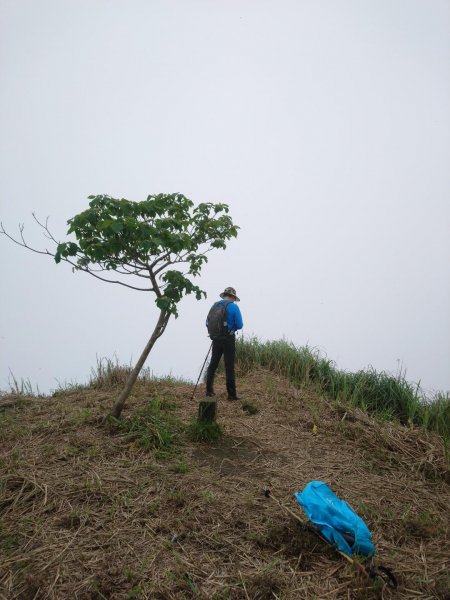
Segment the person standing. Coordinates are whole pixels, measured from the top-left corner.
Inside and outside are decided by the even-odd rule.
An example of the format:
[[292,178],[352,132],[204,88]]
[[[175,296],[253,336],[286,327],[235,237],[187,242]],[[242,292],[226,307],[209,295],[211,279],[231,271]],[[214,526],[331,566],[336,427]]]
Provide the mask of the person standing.
[[240,301],[234,288],[228,287],[220,294],[221,300],[213,304],[207,316],[206,325],[208,329],[208,333],[212,341],[212,353],[210,363],[207,370],[206,389],[206,396],[210,397],[215,395],[213,386],[215,373],[223,354],[224,358],[226,377],[226,386],[229,400],[239,400],[236,390],[235,373],[235,332],[243,328],[243,322],[240,310],[236,303]]

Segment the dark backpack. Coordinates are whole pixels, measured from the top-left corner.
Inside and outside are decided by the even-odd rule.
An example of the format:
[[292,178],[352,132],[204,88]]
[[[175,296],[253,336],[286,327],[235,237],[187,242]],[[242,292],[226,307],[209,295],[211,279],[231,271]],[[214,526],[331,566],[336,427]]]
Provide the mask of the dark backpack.
[[219,301],[212,306],[208,314],[207,321],[207,325],[209,337],[213,340],[218,339],[222,339],[228,335],[228,331],[226,311],[229,301]]

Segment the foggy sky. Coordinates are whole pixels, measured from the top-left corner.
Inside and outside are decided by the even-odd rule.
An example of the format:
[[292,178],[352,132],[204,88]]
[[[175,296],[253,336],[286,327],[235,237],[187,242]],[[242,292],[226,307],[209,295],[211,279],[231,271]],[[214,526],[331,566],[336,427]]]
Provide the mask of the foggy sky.
[[[180,319],[171,321],[146,364],[156,372],[195,379],[209,345],[203,321],[210,305],[225,286],[234,286],[241,299],[245,335],[255,334],[263,339],[287,339],[319,348],[344,369],[376,368],[396,372],[402,364],[410,380],[420,381],[426,390],[450,389],[449,168],[450,3],[438,0],[246,0],[39,0],[0,0],[0,218],[12,233],[22,221],[28,241],[38,247],[47,246],[30,215],[47,216],[55,237],[64,240],[67,219],[86,208],[88,194],[104,194],[141,201],[154,192],[181,192],[196,202],[226,202],[241,231],[225,252],[213,252],[198,283],[209,293],[207,302],[186,298],[180,306]],[[151,296],[104,283],[17,247],[0,237],[2,275],[0,314],[0,389],[7,389],[9,370],[47,391],[62,382],[85,382],[97,356],[117,356],[122,363],[137,359],[154,326],[158,313]]]

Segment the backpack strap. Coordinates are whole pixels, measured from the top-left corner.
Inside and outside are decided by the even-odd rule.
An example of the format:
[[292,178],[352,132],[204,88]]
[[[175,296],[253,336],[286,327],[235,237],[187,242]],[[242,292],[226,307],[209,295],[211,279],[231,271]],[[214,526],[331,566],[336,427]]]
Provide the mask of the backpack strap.
[[[231,302],[227,300],[223,300],[224,309],[223,310],[223,320],[227,320],[227,308],[228,306]],[[228,325],[227,327],[227,333],[228,331]]]

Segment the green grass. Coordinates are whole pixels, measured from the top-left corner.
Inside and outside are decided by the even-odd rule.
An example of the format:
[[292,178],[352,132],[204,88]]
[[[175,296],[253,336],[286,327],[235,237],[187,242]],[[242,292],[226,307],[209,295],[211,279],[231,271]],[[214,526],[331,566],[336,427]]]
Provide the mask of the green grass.
[[206,489],[202,490],[200,490],[199,495],[201,497],[207,501],[207,503],[211,504],[212,503],[215,501],[215,497],[214,493],[210,490]]
[[0,546],[0,550],[2,550],[6,555],[13,553],[20,545],[20,537],[16,534],[6,534],[1,536]]
[[257,407],[251,403],[249,402],[244,402],[242,405],[242,409],[246,414],[251,415],[257,414],[259,411]]
[[148,450],[163,451],[169,455],[177,450],[177,446],[182,428],[181,422],[177,419],[173,413],[173,406],[166,400],[155,398],[142,408],[133,416],[117,419],[110,417],[110,421],[118,427],[118,429],[129,434],[129,440],[138,446]]
[[237,363],[242,373],[248,372],[256,366],[261,366],[269,369],[275,373],[287,377],[291,384],[299,387],[305,384],[316,384],[323,393],[334,399],[350,403],[370,413],[396,420],[403,424],[411,423],[439,433],[448,446],[450,439],[450,399],[448,394],[438,394],[434,399],[427,399],[419,387],[407,381],[403,375],[395,376],[385,372],[378,372],[371,368],[353,373],[339,370],[332,361],[320,355],[317,350],[307,347],[298,347],[284,340],[263,342],[254,337],[249,340],[241,340],[237,345]]
[[173,472],[179,474],[184,474],[190,471],[189,465],[183,462],[180,462],[172,467]]
[[200,421],[194,417],[188,425],[187,430],[188,435],[191,440],[197,442],[211,442],[216,441],[222,437],[223,433],[219,424],[215,421],[210,422],[208,421]]

